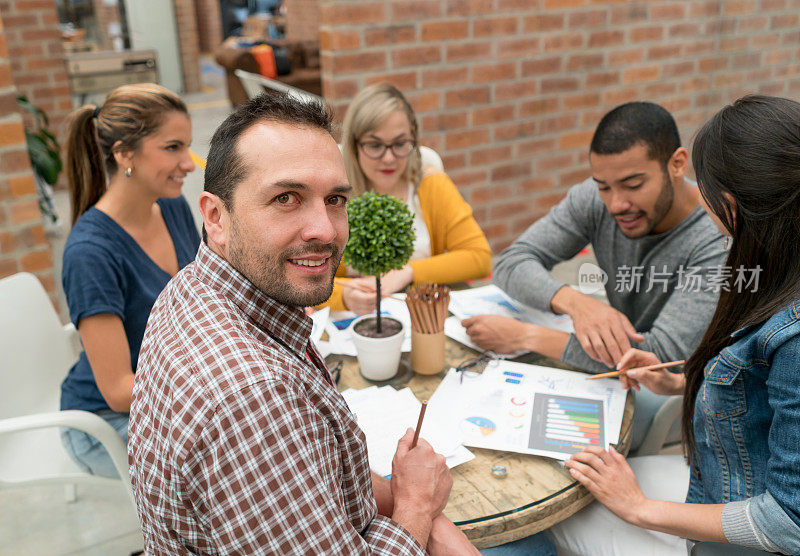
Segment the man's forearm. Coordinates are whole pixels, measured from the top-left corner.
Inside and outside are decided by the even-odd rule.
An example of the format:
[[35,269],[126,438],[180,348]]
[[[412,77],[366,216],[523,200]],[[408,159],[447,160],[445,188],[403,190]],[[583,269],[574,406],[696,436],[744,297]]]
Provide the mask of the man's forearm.
[[407,504],[403,506],[394,508],[391,519],[405,528],[423,547],[427,545],[432,526],[432,519],[428,516],[420,513],[418,509]]
[[566,314],[571,316],[573,306],[577,302],[579,302],[581,297],[587,297],[570,286],[565,285],[558,290],[553,296],[550,303],[550,307],[553,312],[557,314]]
[[373,492],[379,514],[387,517],[391,517],[393,512],[393,497],[389,480],[372,472],[371,471],[371,476],[373,487]]
[[548,328],[542,326],[527,324],[521,342],[524,349],[538,353],[554,359],[560,359],[569,338],[569,334],[565,332]]
[[378,475],[371,471],[371,476],[374,496],[377,506],[378,514],[388,517],[405,528],[422,546],[426,546],[432,525],[430,517],[420,513],[416,508],[410,507],[408,503],[403,507],[395,508],[390,482],[385,478]]

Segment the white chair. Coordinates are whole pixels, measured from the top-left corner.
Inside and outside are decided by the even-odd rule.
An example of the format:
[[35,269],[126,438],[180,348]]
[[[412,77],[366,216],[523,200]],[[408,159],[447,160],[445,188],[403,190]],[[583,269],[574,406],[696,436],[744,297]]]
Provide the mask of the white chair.
[[677,395],[675,396],[669,396],[661,407],[657,411],[649,428],[641,444],[634,454],[637,456],[656,455],[661,451],[665,444],[670,443],[680,442],[680,431],[676,429],[676,424],[680,420],[682,413],[683,396]]
[[264,88],[268,88],[294,97],[301,101],[311,102],[326,103],[322,97],[304,90],[286,84],[280,81],[268,78],[261,75],[238,69],[233,72],[239,79],[242,84],[249,99],[253,98],[264,93]]
[[27,273],[20,273],[0,280],[0,392],[0,489],[20,488],[49,483],[66,483],[68,502],[75,499],[75,484],[89,482],[120,485],[120,481],[87,474],[76,465],[62,447],[59,427],[71,427],[95,436],[109,453],[132,503],[133,499],[129,478],[125,444],[113,428],[96,414],[84,411],[59,411],[60,383],[80,353],[80,344],[77,332],[71,324],[62,326],[47,294],[37,278]]
[[420,146],[421,164],[423,171],[429,167],[435,168],[436,170],[443,171],[444,167],[443,162],[439,154],[431,148],[424,146]]

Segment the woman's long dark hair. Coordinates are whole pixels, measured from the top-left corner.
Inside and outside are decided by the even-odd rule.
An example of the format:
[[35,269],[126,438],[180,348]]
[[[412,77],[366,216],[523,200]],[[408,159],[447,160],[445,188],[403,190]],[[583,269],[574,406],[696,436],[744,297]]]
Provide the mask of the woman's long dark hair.
[[[790,99],[754,95],[741,98],[718,112],[699,130],[694,143],[692,159],[701,193],[708,206],[730,233],[733,240],[726,264],[733,272],[727,286],[730,291],[723,291],[709,326],[698,347],[686,365],[686,387],[683,405],[682,428],[685,454],[691,463],[695,447],[693,427],[694,406],[702,382],[706,363],[732,342],[731,333],[745,326],[761,323],[800,297],[800,254],[797,247],[800,234],[800,104]],[[748,269],[760,268],[756,290],[753,284],[740,293],[735,286],[736,272],[741,267]],[[725,194],[732,198],[731,204]]]

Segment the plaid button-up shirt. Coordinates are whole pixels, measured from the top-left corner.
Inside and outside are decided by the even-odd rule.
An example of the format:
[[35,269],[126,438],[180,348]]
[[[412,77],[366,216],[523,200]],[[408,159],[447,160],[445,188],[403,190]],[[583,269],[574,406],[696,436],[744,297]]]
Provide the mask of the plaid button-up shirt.
[[363,433],[335,387],[309,339],[312,324],[301,309],[280,304],[266,296],[203,243],[196,258],[169,283],[154,305],[143,342],[134,383],[128,443],[130,472],[148,554],[424,554],[424,550],[401,525],[377,514]]

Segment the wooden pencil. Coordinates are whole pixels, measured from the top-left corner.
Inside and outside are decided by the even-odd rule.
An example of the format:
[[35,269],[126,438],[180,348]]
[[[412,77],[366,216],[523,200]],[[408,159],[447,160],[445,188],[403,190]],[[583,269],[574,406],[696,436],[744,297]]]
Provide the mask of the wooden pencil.
[[415,448],[417,444],[423,421],[427,406],[427,400],[422,402],[419,416],[418,421],[411,445],[411,449]]
[[441,333],[444,329],[444,321],[447,315],[450,287],[441,285],[425,283],[421,283],[408,289],[406,297],[406,303],[409,309],[413,330],[419,333],[428,334]]
[[670,362],[662,363],[646,366],[598,374],[587,377],[588,380],[617,377],[632,371],[644,371],[672,367],[684,364],[686,360],[679,360]]

